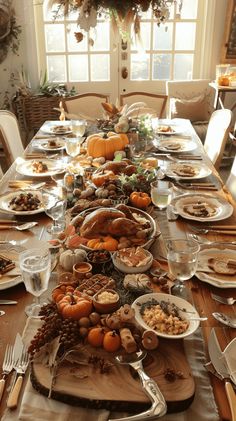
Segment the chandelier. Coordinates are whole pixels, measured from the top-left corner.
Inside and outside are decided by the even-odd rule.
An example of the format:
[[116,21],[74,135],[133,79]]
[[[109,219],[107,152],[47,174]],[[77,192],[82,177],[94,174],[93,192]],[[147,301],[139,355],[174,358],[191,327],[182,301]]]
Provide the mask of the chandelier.
[[72,12],[78,12],[77,24],[81,32],[76,32],[75,35],[78,43],[83,40],[83,32],[89,32],[91,28],[95,28],[97,24],[97,19],[102,16],[109,18],[115,34],[121,33],[122,39],[128,39],[132,26],[135,36],[140,36],[140,31],[141,13],[151,10],[154,18],[158,26],[167,21],[170,15],[170,7],[176,4],[177,6],[177,14],[180,16],[183,0],[46,0],[46,6],[48,10],[54,9],[54,18],[56,19],[62,16],[67,17]]

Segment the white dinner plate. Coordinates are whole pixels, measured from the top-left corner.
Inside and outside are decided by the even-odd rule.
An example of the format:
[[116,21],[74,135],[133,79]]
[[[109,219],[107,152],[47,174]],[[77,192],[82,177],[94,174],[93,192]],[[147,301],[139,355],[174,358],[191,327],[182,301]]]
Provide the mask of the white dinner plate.
[[53,121],[46,123],[42,126],[40,130],[45,133],[57,135],[63,135],[67,134],[72,133],[71,124],[70,126],[70,121]]
[[[206,164],[197,162],[189,162],[185,161],[184,163],[176,162],[168,163],[165,172],[167,176],[172,178],[185,180],[194,179],[200,179],[209,176],[212,172],[212,171]],[[194,171],[194,175],[184,175],[182,172],[182,176],[180,172],[180,171],[189,168]]]
[[[23,175],[33,177],[46,177],[54,175],[63,172],[64,170],[59,162],[55,160],[49,159],[33,159],[31,160],[23,161],[18,164],[17,163],[16,170],[17,172]],[[32,164],[37,161],[41,162],[47,165],[48,170],[44,172],[40,173],[37,173],[33,171],[33,169]]]
[[[217,195],[213,196],[206,194],[197,194],[189,193],[180,197],[176,197],[172,202],[175,207],[177,213],[184,218],[192,220],[203,221],[217,221],[225,219],[231,216],[233,212],[233,206],[223,198]],[[201,217],[203,216],[189,214],[184,208],[187,206],[196,205],[202,203],[207,204],[211,208],[215,210],[214,214],[208,217]]]
[[42,205],[37,209],[30,211],[19,211],[13,210],[9,207],[9,203],[14,197],[19,196],[20,193],[26,194],[28,193],[32,193],[33,195],[37,195],[40,201],[42,200],[42,196],[40,191],[38,190],[16,190],[18,191],[10,192],[0,196],[0,209],[1,211],[16,215],[24,215],[24,216],[36,214],[44,212],[44,209]]
[[[187,301],[179,297],[168,294],[162,293],[149,293],[151,294],[146,294],[139,297],[133,302],[132,307],[135,312],[135,318],[138,324],[139,324],[146,330],[151,330],[157,334],[158,336],[170,339],[178,339],[186,337],[192,334],[198,328],[199,324],[199,320],[188,320],[191,318],[199,317],[199,315],[195,308]],[[176,305],[180,309],[179,312],[180,317],[190,321],[187,329],[184,333],[176,335],[160,332],[156,330],[151,329],[144,321],[140,312],[142,305],[154,299],[159,302],[164,301]]]
[[[198,259],[198,268],[195,274],[196,277],[203,282],[204,282],[222,289],[229,288],[236,288],[236,275],[230,275],[218,274],[213,271],[209,273],[206,269],[208,269],[208,259],[213,258],[228,261],[229,259],[236,260],[236,249],[230,248],[222,245],[216,248],[214,244],[211,246],[206,246],[199,252]],[[204,269],[206,270],[204,273]]]
[[155,133],[159,135],[163,135],[168,136],[182,134],[183,132],[183,131],[180,127],[172,125],[162,124],[155,130]]
[[12,260],[15,264],[15,268],[14,268],[10,271],[6,273],[1,275],[0,280],[0,290],[4,290],[19,284],[19,283],[23,282],[22,279],[20,270],[19,265],[19,261],[18,257],[20,252],[24,250],[24,247],[18,246],[13,246],[5,244],[4,245],[0,245],[0,254],[7,258]]
[[155,142],[155,146],[161,151],[172,153],[190,152],[191,151],[195,150],[197,148],[197,144],[193,141],[190,139],[172,138],[168,138],[170,139],[161,140],[157,142]]
[[[35,140],[33,143],[33,147],[37,149],[50,152],[59,151],[65,148],[65,144],[64,140],[58,137],[54,138],[47,138],[39,140]],[[52,139],[56,141],[56,146],[54,147],[50,147],[48,143],[48,141],[51,141]]]

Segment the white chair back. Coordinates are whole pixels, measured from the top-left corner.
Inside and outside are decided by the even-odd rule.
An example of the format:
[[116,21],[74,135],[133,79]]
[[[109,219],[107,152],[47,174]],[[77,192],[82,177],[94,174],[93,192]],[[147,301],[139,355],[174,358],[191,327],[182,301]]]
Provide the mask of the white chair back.
[[166,117],[166,108],[167,98],[168,98],[166,94],[154,94],[146,92],[129,92],[131,93],[121,94],[120,97],[120,104],[121,106],[127,104],[128,106],[133,104],[134,103],[138,102],[142,102],[146,104],[149,109],[150,107],[150,111],[153,111],[152,114],[155,117],[163,118]]
[[225,183],[227,188],[230,192],[234,200],[236,201],[236,156],[235,156],[232,167],[231,168],[230,173]]
[[204,148],[208,156],[217,170],[219,169],[225,148],[226,143],[228,139],[231,127],[233,115],[231,110],[227,109],[221,109],[213,112],[209,122],[205,141]]
[[96,120],[96,118],[102,118],[104,111],[102,106],[102,102],[109,102],[109,96],[104,94],[100,94],[94,93],[89,92],[89,93],[80,94],[73,97],[65,97],[63,100],[63,106],[65,110],[69,115],[68,118],[71,114],[71,118],[81,118],[89,120]]
[[22,142],[17,118],[12,112],[4,110],[0,110],[0,124],[1,140],[5,155],[9,165],[10,164],[13,163],[17,157],[22,156],[24,152],[24,150]]

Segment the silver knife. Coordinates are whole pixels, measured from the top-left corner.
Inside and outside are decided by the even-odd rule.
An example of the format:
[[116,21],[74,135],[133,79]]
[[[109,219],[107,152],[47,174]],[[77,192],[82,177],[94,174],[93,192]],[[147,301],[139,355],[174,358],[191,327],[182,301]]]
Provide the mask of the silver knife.
[[0,300],[0,305],[12,305],[17,304],[17,301],[9,300]]
[[232,421],[236,421],[236,396],[233,388],[231,382],[227,381],[230,377],[226,360],[224,354],[221,350],[215,331],[215,329],[212,329],[209,337],[208,344],[208,349],[210,358],[213,365],[216,371],[222,380],[225,380],[225,388],[231,412],[232,417]]

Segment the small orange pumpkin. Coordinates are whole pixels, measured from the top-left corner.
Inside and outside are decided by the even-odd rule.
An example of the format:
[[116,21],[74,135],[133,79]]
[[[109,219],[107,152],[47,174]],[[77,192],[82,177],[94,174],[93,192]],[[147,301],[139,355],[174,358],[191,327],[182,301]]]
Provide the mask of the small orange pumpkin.
[[57,306],[60,313],[62,314],[63,318],[70,318],[74,320],[78,320],[82,318],[83,317],[88,317],[92,311],[93,307],[91,301],[83,297],[79,297],[78,295],[68,294],[67,293],[58,303],[57,301]]
[[87,340],[90,345],[94,347],[101,347],[103,344],[103,342],[105,334],[105,329],[102,327],[95,327],[91,329],[90,328],[87,338]]
[[129,143],[128,136],[123,133],[118,134],[113,132],[108,132],[107,134],[103,133],[93,134],[87,137],[87,149],[88,155],[94,158],[104,157],[108,160],[113,160],[115,151],[124,150],[125,146]]
[[96,173],[93,174],[91,180],[92,178],[93,183],[98,187],[102,186],[107,180],[116,178],[116,177],[113,171],[109,170],[104,170],[104,171]]
[[65,285],[61,284],[63,285],[58,286],[54,289],[53,289],[52,293],[52,297],[53,301],[57,303],[58,302],[68,293],[73,293],[74,289],[75,288],[71,285]]
[[104,237],[103,237],[92,239],[88,241],[87,246],[93,249],[104,250],[113,251],[117,250],[118,246],[118,241],[112,237],[110,236],[106,236]]
[[120,337],[116,332],[115,330],[111,331],[106,332],[103,341],[103,347],[106,351],[111,352],[117,352],[121,345],[121,341]]
[[138,208],[145,208],[151,203],[151,199],[149,195],[147,193],[143,192],[132,192],[129,199],[132,205]]

